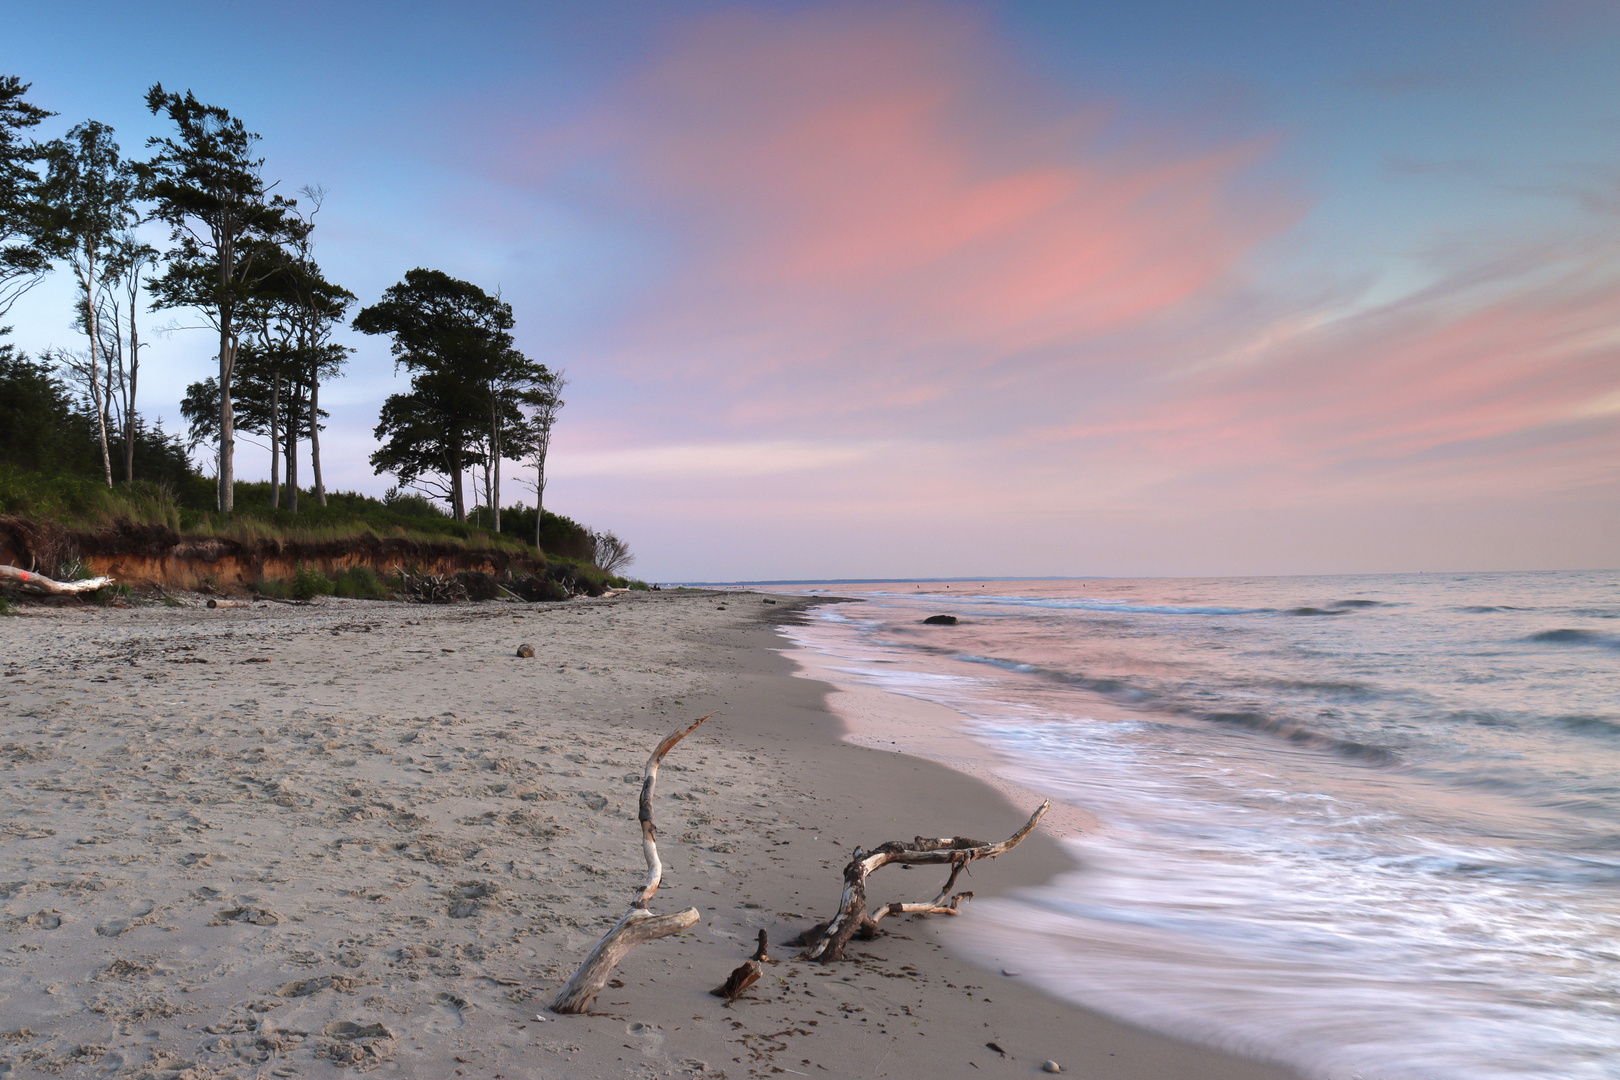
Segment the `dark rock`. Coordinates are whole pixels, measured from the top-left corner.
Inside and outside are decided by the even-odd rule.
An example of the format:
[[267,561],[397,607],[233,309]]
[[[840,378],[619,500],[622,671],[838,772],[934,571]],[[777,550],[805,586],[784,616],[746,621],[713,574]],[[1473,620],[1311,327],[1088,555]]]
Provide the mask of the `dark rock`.
[[536,655],[533,646],[526,644],[521,644],[516,651],[516,656],[522,658],[532,658]]
[[929,625],[957,625],[958,621],[957,617],[950,615],[932,615],[923,620],[923,623]]

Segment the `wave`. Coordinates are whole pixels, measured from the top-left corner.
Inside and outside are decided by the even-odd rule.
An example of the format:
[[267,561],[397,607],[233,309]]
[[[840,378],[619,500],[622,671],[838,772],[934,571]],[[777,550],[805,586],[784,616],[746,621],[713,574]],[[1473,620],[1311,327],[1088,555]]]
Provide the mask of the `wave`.
[[1339,608],[1320,608],[1308,606],[1287,609],[1286,614],[1297,616],[1336,616],[1350,613],[1347,609]]
[[1261,681],[1259,685],[1282,690],[1292,690],[1313,692],[1342,699],[1357,700],[1367,700],[1382,697],[1381,692],[1366,684],[1358,682],[1289,679],[1270,679]]
[[1599,633],[1595,631],[1580,629],[1561,628],[1540,632],[1530,635],[1524,640],[1535,643],[1595,646],[1620,650],[1620,636]]
[[1382,765],[1392,765],[1399,762],[1399,756],[1389,748],[1338,738],[1289,720],[1281,719],[1256,712],[1215,712],[1203,714],[1203,719],[1218,724],[1276,736],[1296,744],[1329,751],[1350,758]]
[[[1250,731],[1274,736],[1294,744],[1330,752],[1360,761],[1389,766],[1400,761],[1399,755],[1389,748],[1339,738],[1290,720],[1251,711],[1205,712],[1163,700],[1121,678],[1087,676],[1013,660],[958,653],[953,657],[961,661],[984,664],[1005,670],[1034,675],[1136,705],[1148,704],[1166,713],[1190,716],[1220,725],[1240,727]],[[1296,687],[1356,695],[1371,695],[1372,691],[1359,684],[1347,683],[1297,682]]]
[[1556,723],[1569,730],[1584,734],[1596,735],[1604,737],[1620,737],[1620,720],[1604,717],[1588,715],[1570,715],[1556,718]]
[[1145,701],[1150,695],[1125,679],[1108,677],[1091,677],[1016,661],[970,654],[955,654],[954,659],[966,662],[984,664],[1024,674],[1032,674],[1113,698],[1119,698],[1135,703]]
[[[1114,613],[1186,615],[1234,615],[1275,613],[1275,609],[1205,605],[1149,605],[1102,599],[1004,596],[955,596],[929,593],[925,598],[931,603],[950,603],[981,606],[989,605],[1056,610],[1075,610]],[[875,594],[880,595],[918,599],[904,594]]]
[[1533,610],[1533,609],[1508,605],[1469,605],[1455,609],[1463,613],[1474,614],[1485,614]]

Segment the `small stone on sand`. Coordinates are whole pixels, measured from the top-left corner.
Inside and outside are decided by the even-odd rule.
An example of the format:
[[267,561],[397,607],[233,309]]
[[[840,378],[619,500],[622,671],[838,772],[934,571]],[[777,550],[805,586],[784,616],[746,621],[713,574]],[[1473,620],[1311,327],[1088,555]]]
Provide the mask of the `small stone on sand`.
[[516,656],[520,658],[533,658],[535,654],[533,646],[526,644],[521,644],[516,651]]

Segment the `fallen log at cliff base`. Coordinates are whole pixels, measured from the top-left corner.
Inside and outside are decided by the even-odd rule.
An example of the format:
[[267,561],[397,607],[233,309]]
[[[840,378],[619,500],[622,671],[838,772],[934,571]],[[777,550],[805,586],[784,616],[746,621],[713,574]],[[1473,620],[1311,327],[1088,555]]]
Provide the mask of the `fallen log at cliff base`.
[[41,595],[75,595],[93,591],[115,583],[112,577],[99,577],[70,582],[60,582],[36,573],[8,565],[0,565],[0,584]]

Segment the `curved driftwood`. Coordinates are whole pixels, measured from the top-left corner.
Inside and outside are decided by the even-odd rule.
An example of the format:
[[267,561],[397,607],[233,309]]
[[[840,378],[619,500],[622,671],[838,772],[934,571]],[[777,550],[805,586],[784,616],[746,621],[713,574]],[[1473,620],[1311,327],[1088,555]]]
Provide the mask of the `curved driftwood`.
[[114,579],[110,577],[100,577],[71,582],[60,582],[39,574],[8,565],[0,565],[0,583],[43,595],[73,595],[92,591],[114,583]]
[[[857,933],[868,939],[876,933],[878,921],[887,915],[914,914],[957,914],[959,902],[973,894],[951,892],[962,869],[971,862],[1000,855],[1016,846],[1032,832],[1051,805],[1044,800],[1024,825],[1006,840],[993,844],[964,837],[929,838],[917,837],[909,844],[893,840],[867,853],[858,848],[844,870],[844,887],[837,913],[831,921],[812,928],[788,944],[807,946],[802,959],[826,962],[844,960],[844,948]],[[891,862],[906,865],[951,864],[951,873],[935,900],[919,903],[891,903],[869,913],[866,906],[866,881],[872,873]]]
[[670,915],[654,915],[647,906],[660,884],[663,869],[656,845],[657,832],[653,820],[652,803],[658,767],[665,756],[673,747],[710,717],[705,716],[662,740],[654,750],[645,767],[638,814],[647,869],[646,881],[633,897],[626,913],[596,945],[553,1002],[551,1010],[563,1014],[582,1013],[590,1008],[605,985],[614,967],[637,945],[688,930],[700,921],[699,911],[692,907]]

